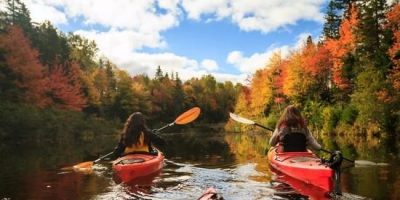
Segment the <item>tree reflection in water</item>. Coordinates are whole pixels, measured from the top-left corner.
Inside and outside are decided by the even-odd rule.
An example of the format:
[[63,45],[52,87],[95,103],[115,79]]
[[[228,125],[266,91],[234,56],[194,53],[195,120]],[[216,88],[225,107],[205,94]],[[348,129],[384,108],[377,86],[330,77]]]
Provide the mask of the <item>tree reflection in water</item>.
[[[277,197],[280,189],[276,174],[270,170],[266,155],[269,148],[268,141],[270,134],[262,132],[258,133],[231,133],[192,130],[180,133],[163,133],[168,145],[160,147],[166,157],[165,167],[157,174],[141,183],[122,184],[113,176],[110,161],[103,161],[94,165],[92,173],[72,172],[61,171],[61,167],[70,166],[85,161],[94,160],[108,152],[114,147],[116,139],[113,135],[108,138],[97,137],[95,141],[67,141],[59,146],[41,143],[41,146],[27,143],[16,145],[11,141],[1,144],[2,165],[0,165],[0,198],[23,199],[127,199],[134,197],[148,199],[196,199],[209,187],[214,187],[226,199],[257,199]],[[317,136],[318,140],[326,149],[333,150],[338,149],[342,151],[346,157],[356,160],[367,160],[378,163],[389,163],[385,166],[378,165],[372,166],[344,166],[341,177],[342,191],[349,197],[380,199],[400,199],[400,170],[398,154],[399,141],[394,138],[361,137],[339,136],[334,137],[326,136]],[[301,191],[292,186],[296,191],[298,195],[306,196],[305,190]]]

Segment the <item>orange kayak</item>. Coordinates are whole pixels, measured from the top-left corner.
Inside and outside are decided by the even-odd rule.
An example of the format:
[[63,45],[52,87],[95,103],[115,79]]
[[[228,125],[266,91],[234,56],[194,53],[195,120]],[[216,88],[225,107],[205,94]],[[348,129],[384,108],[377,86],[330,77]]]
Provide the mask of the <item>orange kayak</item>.
[[118,178],[120,178],[122,182],[127,183],[135,179],[153,174],[161,170],[163,166],[164,156],[162,152],[157,149],[157,154],[143,153],[135,153],[126,155],[115,160],[112,164],[113,169]]
[[331,168],[322,162],[314,153],[310,152],[293,152],[277,153],[275,146],[269,150],[268,155],[269,162],[272,167],[277,170],[285,174],[294,178],[313,185],[319,187],[328,192],[334,191],[335,181],[335,170]]

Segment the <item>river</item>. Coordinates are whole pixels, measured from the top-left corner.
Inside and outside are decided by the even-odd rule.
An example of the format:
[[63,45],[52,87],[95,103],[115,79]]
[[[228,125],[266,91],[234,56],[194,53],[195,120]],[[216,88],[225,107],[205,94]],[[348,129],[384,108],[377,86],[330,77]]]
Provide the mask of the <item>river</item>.
[[[293,188],[281,181],[282,175],[271,170],[266,157],[269,135],[264,133],[225,133],[209,131],[192,131],[182,133],[163,133],[168,145],[159,148],[164,152],[166,158],[163,169],[160,173],[139,180],[133,185],[120,184],[114,176],[109,160],[94,164],[92,171],[71,171],[64,168],[85,161],[91,161],[111,151],[116,142],[115,137],[109,138],[97,138],[85,143],[68,141],[65,145],[41,143],[39,146],[19,141],[2,141],[0,148],[1,161],[0,170],[0,200],[59,200],[136,199],[195,200],[209,187],[215,188],[226,200],[253,199],[321,199],[323,194],[318,194],[318,189],[303,184],[301,191],[295,187],[302,183],[292,182]],[[337,199],[400,199],[400,182],[399,141],[395,139],[359,137],[325,137],[317,137],[319,142],[327,149],[334,150],[338,149],[342,151],[345,157],[362,164],[353,165],[343,160],[341,182],[343,195]],[[95,145],[101,146],[102,150],[93,151]],[[320,152],[319,156],[330,156]]]

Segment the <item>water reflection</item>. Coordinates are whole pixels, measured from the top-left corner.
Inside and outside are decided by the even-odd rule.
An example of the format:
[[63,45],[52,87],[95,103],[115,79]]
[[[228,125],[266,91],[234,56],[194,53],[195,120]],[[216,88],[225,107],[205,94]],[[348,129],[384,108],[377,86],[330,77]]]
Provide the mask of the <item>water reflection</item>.
[[[17,199],[93,199],[163,199],[184,200],[197,199],[209,187],[215,188],[226,200],[247,199],[304,199],[311,198],[316,199],[325,198],[324,193],[319,193],[309,186],[301,187],[292,182],[290,187],[288,182],[275,172],[271,172],[266,155],[269,148],[268,144],[269,134],[224,133],[188,131],[184,133],[165,134],[168,146],[160,148],[164,153],[166,157],[165,165],[159,173],[128,184],[122,184],[114,175],[109,161],[103,161],[95,165],[91,173],[59,170],[65,166],[70,166],[80,162],[93,160],[112,149],[114,144],[110,138],[100,142],[100,148],[93,144],[85,145],[72,143],[63,145],[62,149],[52,146],[30,148],[30,152],[21,152],[18,146],[2,144],[0,154],[2,158],[0,168],[0,199],[6,198]],[[349,166],[342,169],[341,183],[345,199],[400,199],[400,171],[397,146],[391,146],[399,143],[380,138],[370,138],[355,139],[351,140],[345,137],[335,138],[321,136],[317,138],[328,150],[339,149],[344,152],[346,156],[352,159],[360,159],[388,163],[386,166]]]

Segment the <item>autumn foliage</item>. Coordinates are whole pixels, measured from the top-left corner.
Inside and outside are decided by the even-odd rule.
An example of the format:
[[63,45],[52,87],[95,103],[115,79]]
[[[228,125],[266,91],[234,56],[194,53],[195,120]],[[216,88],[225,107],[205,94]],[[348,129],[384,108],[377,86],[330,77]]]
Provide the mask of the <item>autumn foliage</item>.
[[[75,110],[81,110],[86,104],[86,100],[82,93],[79,76],[80,70],[76,63],[68,64],[61,66],[57,65],[53,68],[45,67],[39,62],[38,57],[39,54],[37,50],[32,49],[30,42],[25,36],[21,28],[17,26],[10,26],[8,32],[0,35],[0,48],[3,53],[4,61],[1,67],[2,76],[7,79],[12,81],[17,91],[15,96],[15,101],[29,103],[40,107],[55,106],[62,109]],[[10,90],[4,92],[14,92],[11,88]]]
[[51,103],[50,99],[46,95],[49,90],[49,80],[45,75],[45,68],[40,63],[37,58],[38,56],[38,51],[32,49],[30,42],[24,35],[21,28],[17,26],[11,26],[9,29],[7,34],[0,34],[0,48],[3,53],[4,60],[1,65],[3,77],[13,81],[18,91],[15,101],[26,102],[42,107],[43,107]]
[[327,50],[331,52],[331,60],[333,64],[332,69],[332,78],[333,82],[337,84],[339,88],[344,88],[349,87],[349,81],[342,75],[343,69],[343,58],[348,54],[355,49],[357,40],[355,32],[357,31],[358,20],[357,19],[358,12],[355,7],[351,7],[350,13],[351,13],[349,17],[343,20],[339,32],[340,36],[338,40],[330,39],[326,40],[326,46]]
[[394,65],[393,68],[392,72],[393,72],[390,77],[393,84],[393,87],[398,91],[396,92],[400,92],[400,4],[396,4],[391,11],[387,13],[388,25],[392,30],[394,35],[393,40],[394,40],[393,44],[390,48],[389,51],[390,57]]
[[79,111],[86,106],[87,100],[83,94],[81,86],[79,76],[79,72],[80,74],[79,68],[76,63],[67,63],[63,65],[58,65],[53,68],[48,70],[49,84],[49,90],[48,94],[52,101],[53,105],[59,108],[63,109]]
[[[343,16],[338,27],[338,37],[321,37],[321,41],[315,42],[309,36],[302,46],[288,52],[286,56],[282,57],[278,54],[271,56],[271,60],[263,68],[254,73],[248,91],[244,92],[239,96],[235,109],[238,114],[249,116],[258,121],[268,123],[268,119],[279,116],[284,106],[294,104],[303,110],[310,126],[317,129],[323,129],[329,132],[338,127],[345,133],[352,129],[357,132],[372,132],[384,130],[393,130],[400,123],[394,119],[398,118],[400,101],[400,4],[394,3],[387,11],[373,3],[356,3],[344,4]],[[379,15],[385,11],[387,15]],[[366,27],[375,28],[374,30],[370,30]]]

